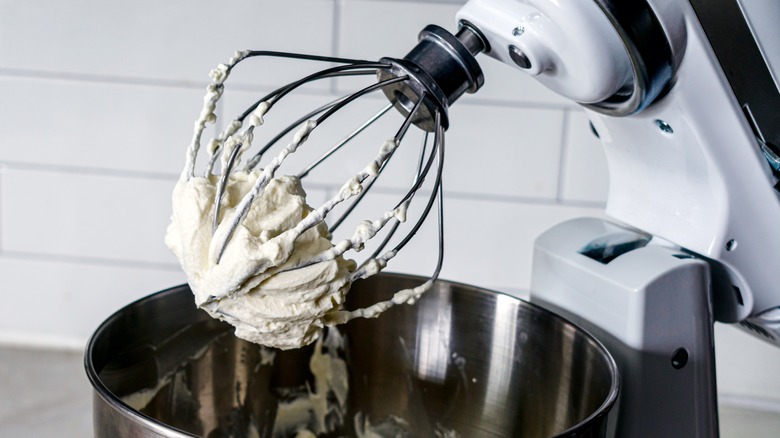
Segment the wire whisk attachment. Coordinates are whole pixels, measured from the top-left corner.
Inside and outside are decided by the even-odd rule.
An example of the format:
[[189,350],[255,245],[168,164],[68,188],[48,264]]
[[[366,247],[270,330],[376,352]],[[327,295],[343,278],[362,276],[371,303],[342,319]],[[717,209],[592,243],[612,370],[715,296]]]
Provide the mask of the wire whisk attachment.
[[[182,264],[195,297],[196,304],[215,317],[235,324],[238,337],[277,348],[295,348],[315,341],[322,326],[343,323],[355,317],[374,317],[393,305],[415,302],[433,283],[440,273],[443,257],[442,176],[449,105],[466,92],[475,92],[484,80],[473,55],[485,47],[478,33],[465,25],[456,36],[431,25],[421,32],[420,43],[404,59],[382,58],[379,62],[268,51],[243,51],[214,69],[185,159],[185,165],[174,191],[174,212],[165,240]],[[430,213],[437,201],[439,250],[435,269],[429,280],[414,288],[397,292],[391,298],[364,309],[342,310],[343,301],[351,283],[379,272],[409,243]],[[250,105],[203,148],[201,139],[208,125],[217,121],[217,103],[223,95],[226,80],[239,63],[258,57],[287,58],[333,65],[277,88]],[[314,169],[333,159],[334,155],[394,108],[404,116],[394,135],[381,143],[375,155],[331,197],[315,209],[307,203],[303,183]],[[408,190],[388,209],[368,220],[360,221],[351,236],[334,242],[332,235],[372,188],[413,127],[421,129],[423,140],[414,177]],[[251,147],[256,134],[282,100],[309,84],[329,78],[376,76],[376,81],[316,108],[295,119],[255,151]],[[390,101],[299,172],[280,176],[280,169],[327,121],[359,99],[380,90]],[[429,180],[428,199],[403,236],[396,236],[416,195]],[[385,237],[359,265],[346,257],[361,250],[380,233]],[[205,148],[205,170],[196,176],[196,160]],[[343,209],[328,228],[326,221],[338,208]],[[270,160],[262,160],[276,146]]]

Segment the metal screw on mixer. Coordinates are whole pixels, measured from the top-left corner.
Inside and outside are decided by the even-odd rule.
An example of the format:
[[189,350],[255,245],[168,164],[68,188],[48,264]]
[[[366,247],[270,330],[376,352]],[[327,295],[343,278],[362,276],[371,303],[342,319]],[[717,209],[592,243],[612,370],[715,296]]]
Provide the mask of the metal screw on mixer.
[[659,129],[665,133],[671,134],[675,133],[674,132],[673,128],[666,122],[662,120],[658,119],[655,122]]
[[[523,69],[530,69],[532,65],[531,61],[523,51],[514,45],[510,45],[508,49],[509,51],[509,55],[513,62],[519,67]],[[522,36],[525,32],[525,28],[522,26],[518,26],[513,29],[512,34],[513,36],[518,37]]]

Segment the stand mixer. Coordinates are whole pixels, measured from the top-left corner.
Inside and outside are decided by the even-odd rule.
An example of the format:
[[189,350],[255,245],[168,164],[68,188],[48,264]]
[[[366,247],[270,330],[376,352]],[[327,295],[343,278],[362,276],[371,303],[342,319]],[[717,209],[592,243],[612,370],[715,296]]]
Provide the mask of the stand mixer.
[[[780,254],[780,239],[774,219],[780,216],[777,187],[780,122],[777,61],[780,50],[777,39],[761,39],[762,29],[747,21],[738,1],[535,1],[469,0],[457,17],[480,31],[490,46],[488,55],[532,75],[552,90],[582,105],[606,151],[610,182],[606,213],[618,223],[583,218],[555,226],[536,239],[530,299],[561,313],[587,328],[611,349],[622,375],[622,399],[615,430],[616,436],[645,437],[673,436],[705,437],[718,436],[712,322],[737,323],[747,331],[775,345],[780,345],[780,296],[772,264]],[[752,13],[778,17],[780,7],[754,3]]]
[[[461,89],[473,90],[480,73],[469,54],[483,52],[530,75],[555,92],[583,106],[606,151],[610,183],[606,212],[616,223],[584,218],[557,225],[540,236],[535,243],[530,300],[564,315],[588,329],[611,349],[621,372],[621,403],[612,432],[624,437],[717,437],[718,431],[712,327],[714,322],[734,323],[763,340],[780,346],[780,295],[771,263],[780,256],[780,238],[774,219],[780,217],[777,186],[780,167],[780,95],[776,78],[780,44],[761,28],[758,16],[780,17],[780,6],[752,3],[753,22],[749,22],[738,1],[654,0],[623,2],[604,0],[469,0],[456,16],[461,26],[456,39],[437,27],[427,27],[421,34],[421,43],[402,61],[378,77],[417,75],[429,96],[446,82],[438,78],[463,77]],[[423,93],[392,90],[384,93],[405,115]],[[455,99],[444,100],[444,109]]]
[[[780,171],[780,95],[776,79],[780,46],[742,12],[747,2],[690,0],[638,0],[630,3],[605,0],[469,0],[457,15],[460,29],[455,36],[435,25],[424,28],[418,45],[403,59],[383,58],[377,62],[264,52],[241,52],[227,65],[217,71],[198,122],[182,180],[191,179],[203,125],[214,118],[213,107],[227,73],[237,62],[249,56],[272,55],[339,64],[278,89],[255,104],[210,145],[206,176],[216,183],[215,198],[202,210],[214,212],[206,221],[216,244],[211,256],[217,265],[230,248],[236,229],[285,157],[301,146],[315,127],[343,105],[369,91],[382,90],[391,103],[365,123],[369,124],[394,106],[405,118],[397,134],[356,179],[339,202],[369,190],[362,183],[377,177],[411,124],[434,136],[432,149],[423,149],[411,190],[376,226],[405,221],[405,209],[436,160],[437,174],[422,216],[396,247],[380,256],[387,238],[356,273],[355,278],[376,274],[414,234],[442,192],[441,171],[448,108],[465,92],[477,92],[484,79],[475,57],[483,53],[533,76],[550,89],[583,106],[606,151],[610,181],[607,212],[616,222],[583,218],[556,225],[538,237],[534,249],[531,301],[579,323],[610,349],[620,373],[620,398],[608,425],[610,435],[622,437],[717,437],[718,427],[712,330],[714,321],[732,323],[773,344],[780,345],[780,295],[767,262],[780,256],[780,234],[773,232],[773,218],[780,217],[777,188]],[[344,75],[376,75],[379,81],[349,96],[315,110],[294,122],[282,135],[301,125],[292,142],[263,171],[256,188],[236,198],[225,185],[266,112],[276,101],[306,81]],[[293,270],[340,256],[345,250],[359,250],[377,231],[360,233],[289,268]],[[439,275],[443,242],[439,220],[439,259],[432,278],[376,304],[383,308],[416,301]],[[334,200],[308,211],[290,230],[320,227]],[[752,3],[753,13],[780,17],[780,6]],[[587,384],[563,383],[570,393],[588,392]],[[224,197],[232,197],[233,218],[225,218]],[[209,305],[223,297],[206,295],[199,304]],[[222,177],[210,171],[220,158]],[[246,163],[250,169],[258,164],[258,154]],[[509,391],[511,378],[496,385]],[[366,125],[359,126],[344,142],[356,136]],[[239,132],[245,118],[250,127]],[[511,355],[501,363],[515,364]]]

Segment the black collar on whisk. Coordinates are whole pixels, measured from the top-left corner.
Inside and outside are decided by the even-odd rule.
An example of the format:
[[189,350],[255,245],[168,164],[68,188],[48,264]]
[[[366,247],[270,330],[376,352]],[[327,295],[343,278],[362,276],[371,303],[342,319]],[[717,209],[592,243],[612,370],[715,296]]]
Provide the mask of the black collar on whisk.
[[428,25],[420,32],[418,44],[402,59],[382,58],[380,62],[390,64],[390,68],[376,71],[380,82],[394,77],[409,76],[409,80],[384,86],[382,90],[386,96],[400,112],[406,116],[411,112],[420,96],[427,96],[424,106],[417,114],[412,122],[421,129],[428,132],[435,132],[434,116],[437,110],[441,112],[441,123],[444,129],[448,129],[449,123],[447,112],[449,106],[466,92],[474,94],[484,83],[484,75],[474,56],[478,53],[489,50],[487,39],[474,27],[463,21],[457,36],[436,25]]

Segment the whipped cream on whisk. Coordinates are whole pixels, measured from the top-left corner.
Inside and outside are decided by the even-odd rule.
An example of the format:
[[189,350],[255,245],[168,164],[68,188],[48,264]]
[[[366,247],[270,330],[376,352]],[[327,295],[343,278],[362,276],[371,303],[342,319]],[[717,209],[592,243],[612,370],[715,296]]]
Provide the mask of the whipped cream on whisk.
[[[317,208],[308,206],[300,180],[293,176],[276,176],[276,171],[287,156],[297,150],[317,125],[313,119],[303,123],[288,144],[262,169],[252,170],[251,166],[236,170],[242,155],[251,145],[254,129],[260,126],[271,105],[267,102],[259,102],[245,120],[234,120],[206,149],[209,156],[204,176],[195,176],[195,164],[205,126],[216,121],[215,108],[233,66],[248,56],[250,52],[237,52],[228,64],[222,64],[214,70],[186,157],[185,166],[173,194],[173,215],[165,237],[166,244],[179,259],[195,297],[196,305],[215,317],[236,326],[236,335],[251,342],[282,349],[296,348],[315,342],[322,327],[344,323],[355,317],[375,317],[393,305],[414,302],[433,284],[431,280],[416,288],[400,291],[390,300],[377,303],[365,309],[346,311],[342,307],[351,282],[378,273],[396,253],[393,249],[360,265],[343,257],[348,250],[358,251],[391,220],[405,221],[408,200],[373,221],[363,221],[356,229],[352,237],[333,244],[324,220],[327,214],[338,204],[359,194],[363,189],[362,182],[369,177],[376,177],[381,167],[398,145],[398,139],[389,140],[381,145],[375,159],[347,182],[335,196]],[[223,175],[214,174],[212,170],[219,160]]]
[[[212,207],[216,186],[215,178],[194,178],[177,184],[174,190],[174,215],[166,236],[166,243],[182,263],[197,304],[212,316],[235,325],[237,336],[255,343],[285,349],[301,347],[315,341],[328,313],[340,310],[350,285],[355,263],[340,257],[296,269],[290,269],[302,260],[316,255],[332,247],[325,224],[321,222],[294,239],[282,233],[297,224],[313,210],[305,202],[305,194],[297,178],[288,176],[273,179],[251,207],[247,217],[236,230],[219,263],[215,263],[211,221]],[[258,172],[234,172],[230,177],[223,206],[224,217],[228,219],[235,214],[235,207],[258,176]],[[219,227],[226,227],[224,219]]]

